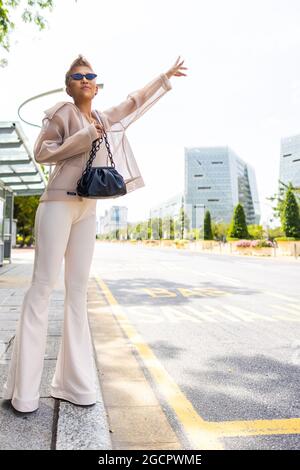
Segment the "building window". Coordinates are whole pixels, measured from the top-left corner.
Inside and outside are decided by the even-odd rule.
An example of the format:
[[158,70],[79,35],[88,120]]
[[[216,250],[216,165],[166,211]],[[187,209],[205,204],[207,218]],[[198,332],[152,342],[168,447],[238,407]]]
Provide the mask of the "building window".
[[211,187],[198,187],[198,189],[211,189]]

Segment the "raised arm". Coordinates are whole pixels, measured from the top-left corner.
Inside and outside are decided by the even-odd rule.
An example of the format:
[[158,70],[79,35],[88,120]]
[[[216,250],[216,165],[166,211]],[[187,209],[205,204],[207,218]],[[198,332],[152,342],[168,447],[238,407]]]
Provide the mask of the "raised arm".
[[170,81],[166,74],[162,73],[160,75],[149,82],[141,89],[131,92],[123,102],[116,106],[111,107],[102,112],[107,120],[109,127],[116,123],[120,123],[124,129],[125,129],[143,114],[168,91],[172,88],[171,82]]
[[106,119],[109,128],[116,123],[120,123],[123,128],[125,129],[143,114],[168,91],[172,88],[170,80],[171,76],[185,76],[187,75],[179,70],[188,68],[183,66],[182,65],[184,61],[179,62],[180,56],[179,56],[172,67],[170,67],[166,73],[162,73],[147,84],[141,89],[131,92],[123,102],[104,111],[102,113]]

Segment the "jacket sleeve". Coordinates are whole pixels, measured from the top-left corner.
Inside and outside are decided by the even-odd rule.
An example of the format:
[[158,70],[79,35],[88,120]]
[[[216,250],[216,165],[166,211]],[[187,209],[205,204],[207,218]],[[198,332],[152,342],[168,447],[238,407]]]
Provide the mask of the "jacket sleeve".
[[140,117],[156,102],[168,91],[172,88],[171,83],[166,74],[162,73],[139,90],[134,91],[129,94],[125,100],[118,105],[107,109],[102,112],[105,116],[110,127],[116,123],[121,123],[122,127],[125,129],[136,120]]
[[74,157],[90,149],[93,141],[98,137],[97,131],[94,125],[92,124],[79,130],[72,135],[64,139],[64,126],[62,118],[56,113],[52,118],[44,117],[42,128],[35,142],[33,151],[35,160],[39,163],[46,164],[51,164]]

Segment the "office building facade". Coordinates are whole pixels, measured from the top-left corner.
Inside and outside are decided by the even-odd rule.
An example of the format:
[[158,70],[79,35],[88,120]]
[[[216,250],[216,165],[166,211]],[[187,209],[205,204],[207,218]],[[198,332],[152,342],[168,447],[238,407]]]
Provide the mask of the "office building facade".
[[128,208],[125,206],[121,206],[113,205],[107,210],[105,210],[104,216],[97,217],[96,224],[96,234],[102,235],[114,233],[118,230],[127,228],[127,224]]
[[211,218],[216,222],[224,222],[229,223],[232,218],[235,206],[239,203],[243,205],[247,224],[258,224],[260,221],[260,210],[256,180],[254,169],[244,161],[228,147],[195,147],[191,148],[185,148],[185,175],[184,196],[186,205],[190,212],[189,216],[192,222],[192,227],[198,227],[206,210],[210,210]]
[[[293,135],[295,136],[286,137],[281,139],[280,159],[279,180],[283,182],[286,186],[290,181],[293,186],[298,189],[300,188],[300,135]],[[284,187],[279,184],[279,191],[282,192],[284,191]]]

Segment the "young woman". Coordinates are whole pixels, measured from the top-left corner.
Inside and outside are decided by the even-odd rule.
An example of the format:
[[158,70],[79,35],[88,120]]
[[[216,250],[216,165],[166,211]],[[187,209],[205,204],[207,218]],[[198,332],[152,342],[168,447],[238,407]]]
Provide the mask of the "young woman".
[[[7,381],[4,386],[4,399],[11,399],[12,407],[21,412],[33,412],[39,407],[39,392],[46,344],[50,295],[56,283],[64,258],[65,264],[65,288],[63,332],[54,375],[51,384],[51,397],[66,400],[78,405],[90,405],[96,403],[96,385],[93,352],[86,305],[87,288],[96,235],[96,199],[82,198],[76,194],[76,184],[85,166],[93,141],[101,136],[106,131],[116,168],[124,178],[128,192],[142,187],[144,183],[125,133],[126,128],[143,114],[171,88],[170,77],[186,75],[179,69],[186,69],[179,60],[165,73],[161,74],[139,90],[131,93],[123,102],[104,111],[91,110],[92,101],[98,90],[95,74],[89,62],[81,54],[71,65],[65,77],[66,91],[74,102],[60,102],[45,111],[42,128],[33,148],[36,162],[56,166],[49,178],[47,186],[40,199],[35,218],[35,255],[31,284],[24,297],[19,321],[17,327]],[[92,166],[107,166],[107,149],[102,144]]]

